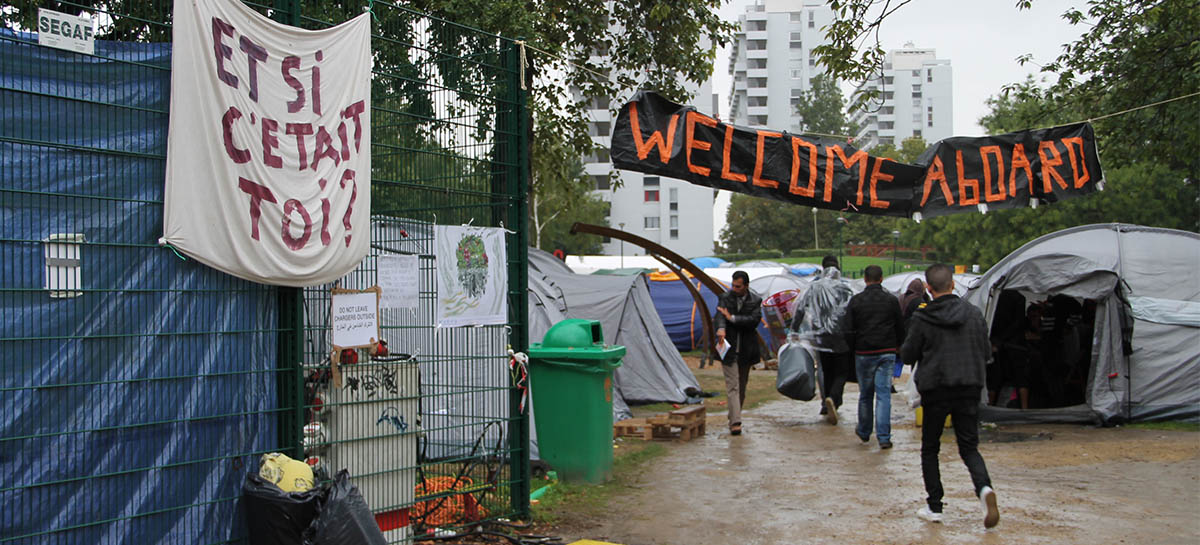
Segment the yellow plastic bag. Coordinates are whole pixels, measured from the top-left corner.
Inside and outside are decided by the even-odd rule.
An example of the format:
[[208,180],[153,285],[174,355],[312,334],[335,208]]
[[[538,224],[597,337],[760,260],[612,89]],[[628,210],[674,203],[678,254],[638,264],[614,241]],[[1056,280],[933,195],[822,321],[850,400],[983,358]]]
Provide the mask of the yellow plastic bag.
[[312,489],[314,485],[314,479],[312,469],[305,463],[291,458],[281,453],[269,453],[262,456],[259,474],[263,479],[274,484],[286,492],[303,492]]

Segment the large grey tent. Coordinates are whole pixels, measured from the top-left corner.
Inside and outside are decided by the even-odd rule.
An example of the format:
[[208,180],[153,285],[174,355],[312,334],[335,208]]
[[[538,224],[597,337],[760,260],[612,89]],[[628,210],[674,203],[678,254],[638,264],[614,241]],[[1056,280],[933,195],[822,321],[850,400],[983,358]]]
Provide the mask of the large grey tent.
[[983,275],[967,294],[965,299],[982,309],[991,323],[1001,291],[1016,290],[1031,299],[1060,295],[1096,303],[1090,367],[1086,375],[1085,404],[1067,407],[1023,410],[985,407],[981,413],[983,420],[1011,422],[1094,421],[1102,422],[1200,418],[1200,278],[1195,274],[1200,262],[1200,235],[1189,232],[1121,224],[1098,224],[1071,228],[1041,237],[1012,252]]
[[699,384],[673,344],[652,302],[645,276],[578,275],[573,273],[562,263],[546,252],[529,248],[529,338],[531,343],[540,342],[549,327],[563,319],[574,318],[597,320],[601,322],[606,343],[626,346],[626,353],[622,365],[614,373],[614,413],[628,416],[627,404],[658,402],[683,403],[690,394],[699,394]]

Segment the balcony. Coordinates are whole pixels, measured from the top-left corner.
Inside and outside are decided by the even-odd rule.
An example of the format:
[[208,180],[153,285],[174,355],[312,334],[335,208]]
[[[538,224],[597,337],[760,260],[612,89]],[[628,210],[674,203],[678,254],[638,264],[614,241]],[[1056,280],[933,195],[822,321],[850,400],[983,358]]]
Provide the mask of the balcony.
[[760,40],[764,42],[768,39],[768,30],[757,30],[755,31],[750,31],[746,32],[746,38],[749,40]]
[[748,69],[746,73],[748,78],[761,78],[766,79],[769,75],[767,68],[760,68],[758,69]]
[[746,59],[766,59],[768,56],[768,49],[759,49],[757,50],[747,50],[746,55]]
[[766,117],[768,114],[768,106],[753,106],[747,108],[747,115],[752,116],[759,116]]

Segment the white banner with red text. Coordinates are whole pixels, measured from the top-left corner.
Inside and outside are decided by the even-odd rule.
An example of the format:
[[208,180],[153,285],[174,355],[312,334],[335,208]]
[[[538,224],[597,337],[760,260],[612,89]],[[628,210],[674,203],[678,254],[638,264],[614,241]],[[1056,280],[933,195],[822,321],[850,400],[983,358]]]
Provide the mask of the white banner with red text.
[[372,64],[369,13],[326,30],[311,31],[276,23],[234,0],[176,0],[174,4],[170,119],[167,156],[163,240],[189,256],[231,275],[268,285],[309,286],[335,281],[357,266],[370,247],[370,85]]

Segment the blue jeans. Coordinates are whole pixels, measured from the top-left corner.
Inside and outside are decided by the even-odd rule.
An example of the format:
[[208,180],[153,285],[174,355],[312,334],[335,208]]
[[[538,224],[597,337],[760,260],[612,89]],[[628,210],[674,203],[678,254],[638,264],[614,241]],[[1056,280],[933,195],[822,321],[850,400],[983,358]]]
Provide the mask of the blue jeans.
[[858,421],[856,432],[859,437],[865,440],[871,436],[873,421],[877,438],[881,444],[891,442],[890,425],[891,401],[891,390],[895,360],[895,354],[880,354],[876,355],[855,355],[855,362],[859,388]]

